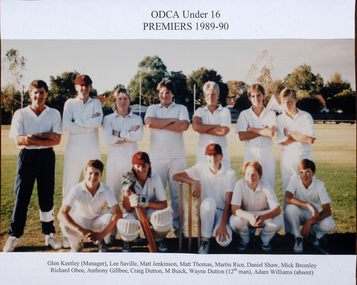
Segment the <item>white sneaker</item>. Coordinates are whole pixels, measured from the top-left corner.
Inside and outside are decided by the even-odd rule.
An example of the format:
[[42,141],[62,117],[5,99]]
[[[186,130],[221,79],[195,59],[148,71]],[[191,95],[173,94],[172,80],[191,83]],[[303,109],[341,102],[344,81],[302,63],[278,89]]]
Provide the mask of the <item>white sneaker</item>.
[[19,238],[12,236],[10,236],[7,241],[6,244],[3,249],[3,252],[13,252],[16,247],[18,246],[19,242]]
[[56,238],[52,232],[50,235],[46,235],[45,241],[46,245],[51,247],[56,250],[62,248],[62,243],[56,239]]
[[210,244],[210,242],[208,241],[202,240],[201,245],[198,251],[198,254],[209,254]]
[[294,249],[293,247],[294,252],[298,253],[302,253],[303,251],[303,238],[299,237],[295,239]]
[[81,241],[77,246],[76,248],[72,248],[70,252],[80,252],[84,247],[83,241],[82,243]]
[[101,240],[98,245],[98,252],[108,252],[108,248],[105,242],[103,241],[105,240]]
[[63,237],[62,242],[62,247],[65,248],[70,248],[70,244],[69,239],[68,237]]

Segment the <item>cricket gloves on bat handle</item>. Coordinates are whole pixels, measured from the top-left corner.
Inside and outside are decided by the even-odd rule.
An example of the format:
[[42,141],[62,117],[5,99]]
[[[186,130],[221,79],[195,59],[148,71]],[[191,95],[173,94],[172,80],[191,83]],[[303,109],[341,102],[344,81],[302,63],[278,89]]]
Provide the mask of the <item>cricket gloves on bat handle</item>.
[[135,194],[134,194],[129,197],[130,202],[130,206],[133,207],[147,207],[149,205],[149,201],[147,196]]

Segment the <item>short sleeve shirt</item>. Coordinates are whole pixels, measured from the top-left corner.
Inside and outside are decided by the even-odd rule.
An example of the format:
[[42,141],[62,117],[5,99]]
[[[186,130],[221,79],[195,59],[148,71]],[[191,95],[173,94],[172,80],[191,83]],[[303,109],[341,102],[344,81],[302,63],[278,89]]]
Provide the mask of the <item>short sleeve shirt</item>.
[[[247,132],[248,127],[259,128],[277,126],[276,120],[276,116],[274,111],[264,108],[262,112],[259,117],[256,115],[251,107],[248,109],[241,112],[238,119],[235,133],[243,132]],[[245,147],[253,147],[264,148],[273,146],[273,141],[271,137],[259,136],[249,140],[245,140],[244,143]]]
[[[210,111],[207,106],[198,108],[194,113],[194,117],[201,117],[201,124],[215,125],[219,125],[223,127],[228,127],[230,130],[231,124],[231,114],[228,108],[224,107],[219,104],[217,109],[215,110],[213,114]],[[227,140],[226,136],[219,136],[207,134],[199,134],[198,146],[201,148],[206,148],[208,144],[214,143],[218,144],[223,148],[227,148]]]
[[75,205],[75,211],[81,218],[89,220],[93,220],[104,213],[105,213],[105,206],[112,207],[119,203],[118,202],[110,188],[106,185],[101,182],[99,188],[94,196],[89,192],[85,184],[85,181],[82,182],[73,187],[65,199],[63,204],[72,207]]
[[[277,117],[277,139],[278,145],[288,139],[284,133],[284,129],[288,129],[289,131],[305,135],[312,137],[316,139],[316,134],[313,120],[310,114],[304,111],[298,109],[298,112],[293,119],[288,116],[284,110],[282,114]],[[296,141],[285,146],[281,145],[282,149],[297,153],[302,154],[308,153],[312,151],[312,147],[311,144],[298,142]]]
[[201,182],[201,189],[202,201],[209,197],[214,199],[216,203],[216,207],[221,210],[225,209],[226,192],[233,192],[234,187],[236,180],[236,173],[231,169],[225,169],[222,163],[221,165],[221,169],[214,175],[211,171],[208,164],[203,162],[199,162],[199,163],[186,170],[185,170],[188,176]]
[[249,188],[244,179],[237,181],[235,186],[232,198],[231,204],[234,205],[240,206],[243,210],[248,211],[261,211],[276,208],[274,207],[280,206],[275,194],[272,189],[269,183],[265,182],[264,180],[260,180],[258,185],[255,191],[253,189]]
[[[11,127],[9,135],[10,138],[15,138],[20,135],[21,136],[27,135],[29,134],[34,135],[39,133],[50,132],[54,132],[62,135],[62,130],[61,117],[59,112],[55,109],[46,106],[43,112],[38,116],[31,110],[30,106],[25,107],[27,108],[20,109],[16,111],[14,115],[12,120]],[[38,149],[51,148],[47,146],[40,146],[30,145],[28,146],[16,146],[19,148],[34,149]]]
[[150,202],[155,202],[166,201],[167,199],[166,193],[161,179],[159,176],[154,173],[151,173],[151,177],[148,177],[144,186],[145,187],[141,187],[141,185],[137,182],[135,183],[134,188],[136,193],[142,195],[147,196]]
[[[167,130],[155,129],[150,129],[151,134],[150,139],[150,158],[186,158],[185,147],[184,141],[183,132],[175,132]],[[175,104],[174,102],[167,108],[160,104],[154,105],[149,106],[146,112],[145,118],[149,117],[165,119],[166,118],[174,118],[180,120],[185,120],[190,122],[188,112],[186,107],[179,104]]]
[[320,204],[326,204],[331,202],[331,201],[326,190],[323,182],[317,179],[313,176],[311,185],[306,189],[301,180],[299,175],[293,175],[291,178],[286,191],[291,192],[295,198],[302,201],[311,203],[315,206],[318,211],[322,210]]

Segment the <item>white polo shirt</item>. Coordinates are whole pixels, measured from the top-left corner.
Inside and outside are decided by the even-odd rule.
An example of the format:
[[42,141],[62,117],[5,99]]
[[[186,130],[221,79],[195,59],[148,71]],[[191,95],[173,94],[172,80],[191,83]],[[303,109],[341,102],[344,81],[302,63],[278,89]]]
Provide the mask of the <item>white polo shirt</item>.
[[154,202],[164,201],[168,199],[167,198],[165,190],[162,181],[160,177],[154,173],[151,173],[151,177],[148,177],[144,186],[145,187],[141,187],[141,186],[137,181],[134,186],[134,187],[136,194],[138,194],[143,195],[148,197],[149,201]]
[[[184,141],[183,132],[177,132],[161,129],[155,129],[151,128],[150,130],[151,134],[150,139],[150,158],[186,158],[185,147]],[[188,112],[186,107],[180,104],[173,103],[167,108],[160,104],[153,105],[149,106],[146,112],[145,118],[151,117],[156,118],[172,118],[180,120],[185,120],[190,122]]]
[[[65,159],[72,160],[88,160],[100,157],[100,151],[98,129],[101,125],[103,117],[102,106],[100,100],[89,98],[85,105],[78,97],[76,98],[72,98],[67,100],[64,107],[63,120],[63,130],[69,132],[68,142],[66,148]],[[93,118],[91,117],[96,113],[100,113],[100,117]]]
[[276,208],[274,207],[280,206],[278,201],[269,183],[262,180],[260,180],[256,190],[249,188],[244,179],[237,181],[234,190],[231,203],[233,205],[241,206],[242,209],[246,211],[261,211]]
[[[105,143],[109,145],[108,154],[110,156],[131,156],[139,150],[136,142],[142,140],[144,135],[143,124],[142,118],[136,115],[131,112],[124,118],[115,111],[115,112],[104,117],[103,124],[103,138]],[[130,129],[137,125],[141,126],[134,132],[129,132]],[[128,141],[120,145],[115,143],[119,141],[126,139]],[[120,131],[120,137],[113,135],[113,131]]]
[[[26,107],[15,112],[12,120],[11,125],[9,136],[11,138],[15,138],[20,135],[20,136],[29,134],[33,135],[46,132],[54,132],[58,134],[62,134],[62,130],[61,117],[59,111],[53,108],[46,106],[42,113],[38,116],[31,110],[30,105]],[[48,146],[40,146],[32,145],[24,146],[26,145],[16,146],[21,149],[25,148],[28,149],[40,149],[51,148]]]
[[[323,182],[317,179],[313,176],[311,185],[306,189],[301,180],[299,175],[295,175],[291,177],[288,187],[286,191],[288,191],[292,193],[296,199],[300,200],[304,202],[308,202],[313,204],[319,212],[322,210],[320,204],[326,204],[331,202],[326,190]],[[301,207],[301,209],[309,211],[306,207]]]
[[216,209],[224,210],[225,206],[226,192],[233,192],[234,187],[236,180],[236,173],[231,169],[226,169],[221,163],[221,169],[214,175],[209,168],[208,163],[200,162],[190,168],[185,170],[188,176],[201,182],[201,201],[209,197],[214,199],[216,203]]
[[291,132],[297,133],[305,135],[312,137],[316,139],[316,134],[313,120],[312,116],[308,113],[299,109],[298,108],[298,112],[293,119],[288,116],[284,110],[282,114],[277,117],[277,141],[280,145],[282,150],[285,150],[297,153],[301,155],[312,151],[312,145],[308,143],[294,142],[284,146],[280,144],[289,138],[284,135],[284,129],[288,129]]
[[[228,127],[230,130],[231,124],[231,114],[228,108],[222,107],[220,103],[217,108],[212,115],[211,111],[210,111],[207,106],[198,108],[194,113],[194,117],[201,117],[201,124],[215,125],[219,125],[223,127]],[[207,134],[199,134],[198,145],[201,148],[206,148],[208,144],[214,143],[218,144],[223,148],[227,148],[227,140],[226,136],[219,136]]]
[[64,200],[63,204],[72,207],[75,205],[75,213],[84,219],[89,220],[93,220],[99,216],[105,213],[106,205],[110,208],[114,206],[118,203],[113,193],[108,186],[100,182],[99,188],[94,196],[89,192],[85,184],[85,181],[82,182],[73,187],[68,194]]
[[[274,111],[266,109],[265,106],[259,117],[256,115],[251,107],[248,109],[241,112],[238,119],[235,132],[237,134],[240,132],[247,132],[248,127],[259,128],[277,126],[276,115]],[[243,141],[246,148],[247,147],[252,147],[265,148],[273,146],[273,141],[271,137],[259,136],[253,139]]]

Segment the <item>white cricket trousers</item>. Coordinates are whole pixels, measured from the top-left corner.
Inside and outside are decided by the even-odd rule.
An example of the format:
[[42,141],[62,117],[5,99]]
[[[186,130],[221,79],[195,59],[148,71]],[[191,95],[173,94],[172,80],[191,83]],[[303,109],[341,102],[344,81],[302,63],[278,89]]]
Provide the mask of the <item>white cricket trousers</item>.
[[[171,202],[171,207],[173,211],[173,222],[174,232],[178,237],[179,229],[179,182],[173,180],[172,178],[175,173],[182,171],[186,169],[186,158],[173,158],[167,159],[155,158],[151,159],[152,172],[160,176],[165,189],[168,181],[169,187]],[[183,211],[182,219],[182,223],[183,233],[185,232],[185,204],[183,203],[182,211]],[[185,201],[184,196],[185,184],[182,184],[183,194],[182,192],[183,201]]]
[[[273,218],[265,220],[260,233],[260,237],[264,245],[267,245],[276,233],[283,227],[283,221],[282,216],[278,215]],[[233,231],[239,235],[243,244],[248,244],[250,239],[250,228],[255,232],[256,228],[255,228],[250,225],[248,220],[232,215],[230,218],[230,225]],[[255,211],[257,212],[250,211],[248,212],[255,215],[262,214],[269,210],[264,211]]]
[[[312,161],[313,161],[313,158],[310,152],[308,153],[302,154],[298,152],[286,151],[286,150],[282,152],[281,161],[281,174],[283,186],[283,209],[285,214],[285,211],[286,206],[285,201],[285,193],[287,188],[290,181],[291,176],[298,174],[298,169],[297,167],[299,162],[303,159],[308,159]],[[291,232],[290,226],[289,225],[286,219],[285,215],[284,216],[284,223],[285,233]]]
[[276,163],[274,153],[272,148],[268,147],[264,148],[252,147],[247,147],[245,148],[244,157],[244,164],[249,161],[257,161],[261,164],[262,168],[263,174],[261,179],[269,183],[271,186],[274,192],[275,192],[275,179]]
[[[309,210],[304,210],[297,206],[289,203],[286,207],[284,214],[293,234],[296,238],[301,237],[301,231],[300,226],[305,224],[307,220],[309,220],[312,216],[312,212]],[[329,216],[322,220],[313,224],[310,229],[310,234],[315,234],[318,239],[322,238],[326,234],[334,229],[336,225],[334,221],[331,216]]]
[[108,158],[106,166],[106,184],[113,192],[118,202],[122,201],[122,195],[121,191],[122,185],[122,181],[123,175],[130,171],[132,168],[132,156],[128,157],[118,156],[112,156],[108,153]]
[[[105,228],[109,223],[112,217],[112,213],[105,213],[92,220],[90,220],[84,219],[75,212],[71,214],[70,215],[75,222],[82,227],[96,232],[100,232],[104,230]],[[78,232],[68,227],[65,227],[69,238],[71,249],[75,249],[81,241],[82,238]],[[105,236],[104,241],[105,243],[109,243],[111,233],[109,233]]]
[[[217,209],[215,201],[213,198],[205,198],[201,204],[201,233],[204,238],[211,238],[213,233],[213,228],[215,231],[219,227],[223,214],[223,210]],[[225,241],[220,241],[216,234],[216,241],[220,246],[225,247],[231,243],[232,239],[232,230],[229,225],[227,220],[226,227],[229,237],[227,235]]]

